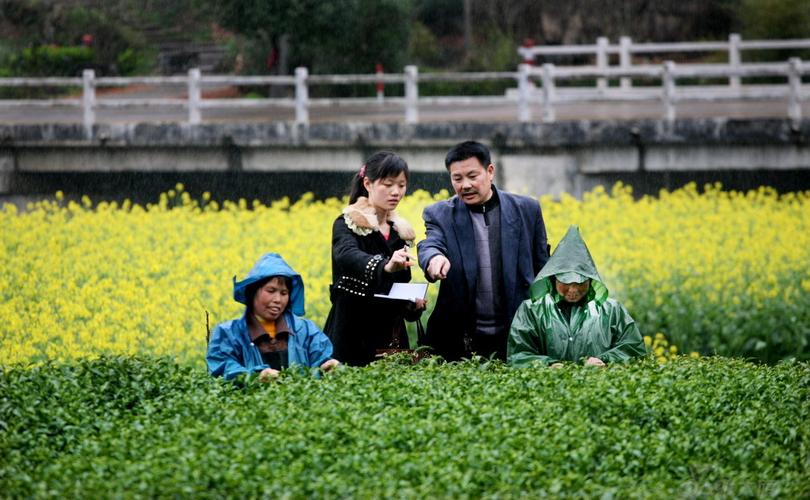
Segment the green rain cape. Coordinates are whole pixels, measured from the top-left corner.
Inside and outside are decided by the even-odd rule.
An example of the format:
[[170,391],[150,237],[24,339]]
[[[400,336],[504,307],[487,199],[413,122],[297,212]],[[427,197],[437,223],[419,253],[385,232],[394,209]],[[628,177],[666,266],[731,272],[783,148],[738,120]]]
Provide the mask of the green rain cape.
[[[615,300],[608,297],[609,292],[599,274],[577,226],[571,226],[546,264],[538,274],[530,288],[529,298],[520,305],[511,325],[507,348],[508,363],[513,366],[526,366],[536,362],[545,365],[562,361],[581,361],[591,356],[599,358],[606,363],[621,362],[646,354],[644,342],[634,321],[625,308]],[[571,272],[591,280],[591,286],[584,303],[572,306],[569,321],[563,314],[557,304],[564,299],[556,292],[551,277],[563,275],[568,279],[575,276]]]

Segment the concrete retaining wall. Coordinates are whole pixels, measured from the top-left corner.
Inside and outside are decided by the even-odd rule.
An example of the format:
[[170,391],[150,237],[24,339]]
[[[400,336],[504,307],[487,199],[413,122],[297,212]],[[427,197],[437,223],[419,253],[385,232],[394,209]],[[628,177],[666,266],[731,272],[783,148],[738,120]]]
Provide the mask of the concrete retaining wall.
[[393,149],[405,158],[414,172],[444,172],[443,156],[451,146],[463,140],[478,139],[491,147],[500,185],[511,191],[534,195],[568,193],[578,195],[600,181],[604,174],[696,171],[797,170],[810,169],[810,119],[793,126],[789,120],[769,119],[730,120],[716,119],[681,119],[672,124],[656,120],[616,121],[580,121],[549,124],[492,123],[368,124],[364,123],[295,125],[290,123],[254,124],[128,124],[95,126],[92,140],[84,139],[84,129],[78,125],[0,125],[0,193],[9,194],[18,183],[10,182],[15,175],[44,173],[177,172],[354,172],[369,154],[379,149]]

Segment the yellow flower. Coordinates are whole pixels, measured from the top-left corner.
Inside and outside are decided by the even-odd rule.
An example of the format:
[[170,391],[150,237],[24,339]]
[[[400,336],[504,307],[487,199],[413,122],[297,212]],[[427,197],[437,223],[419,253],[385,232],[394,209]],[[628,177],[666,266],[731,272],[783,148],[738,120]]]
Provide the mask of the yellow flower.
[[[209,312],[211,325],[241,315],[243,307],[231,299],[232,276],[244,276],[257,258],[268,251],[280,252],[305,279],[308,317],[322,327],[329,311],[331,224],[345,205],[346,199],[317,200],[310,194],[293,201],[286,197],[269,203],[243,199],[218,203],[208,191],[195,201],[180,182],[152,204],[103,202],[94,207],[88,196],[68,202],[60,191],[52,199],[30,204],[24,212],[7,203],[0,211],[0,365],[48,357],[60,360],[97,356],[103,353],[153,353],[200,361],[205,352],[205,311]],[[579,200],[567,194],[541,199],[550,244],[556,245],[570,224],[578,224],[612,296],[620,300],[636,320],[648,349],[662,363],[685,351],[693,358],[706,335],[717,335],[717,316],[737,335],[748,335],[757,326],[748,319],[750,315],[767,316],[774,303],[801,319],[810,303],[810,192],[782,195],[765,188],[746,193],[723,191],[719,185],[708,185],[702,194],[694,183],[672,192],[634,199],[630,187],[618,183],[609,190],[599,186]],[[397,211],[413,224],[419,242],[426,233],[420,214],[427,204],[449,197],[447,190],[434,194],[419,190],[406,196]],[[436,302],[437,284],[428,291],[429,308]],[[416,266],[412,271],[414,281],[427,281]]]

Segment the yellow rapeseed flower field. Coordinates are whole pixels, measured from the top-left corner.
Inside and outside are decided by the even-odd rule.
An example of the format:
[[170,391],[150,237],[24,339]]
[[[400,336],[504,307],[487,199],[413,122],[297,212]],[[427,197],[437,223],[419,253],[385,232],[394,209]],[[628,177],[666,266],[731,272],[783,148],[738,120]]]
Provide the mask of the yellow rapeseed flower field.
[[[193,201],[180,184],[153,204],[67,202],[58,194],[54,200],[34,204],[20,214],[9,204],[0,211],[0,364],[97,356],[103,353],[151,353],[202,362],[205,350],[206,310],[212,324],[241,315],[243,307],[231,298],[233,276],[243,277],[261,254],[271,251],[280,253],[305,279],[307,316],[322,326],[329,310],[331,226],[346,200],[282,199],[268,205],[243,200],[218,204],[207,195]],[[810,193],[780,195],[767,188],[741,194],[710,185],[701,195],[695,185],[634,201],[629,187],[618,185],[609,192],[598,188],[578,200],[568,196],[541,200],[551,245],[555,246],[570,224],[578,224],[611,294],[624,302],[647,337],[662,333],[684,352],[719,353],[774,359],[792,355],[807,359],[810,348]],[[417,191],[404,199],[399,210],[416,228],[418,241],[425,236],[420,214],[425,205],[448,196]],[[672,356],[677,350],[659,342],[663,355]],[[421,271],[414,269],[414,280],[424,281]],[[438,287],[432,284],[429,298],[434,298]]]

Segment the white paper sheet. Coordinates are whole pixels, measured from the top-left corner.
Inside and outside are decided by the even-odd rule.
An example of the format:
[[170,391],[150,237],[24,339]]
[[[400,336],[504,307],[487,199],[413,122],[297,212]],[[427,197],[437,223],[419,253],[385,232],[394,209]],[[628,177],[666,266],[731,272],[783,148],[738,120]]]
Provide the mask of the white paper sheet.
[[417,299],[424,299],[427,291],[428,283],[394,283],[391,289],[387,295],[383,294],[375,294],[374,297],[397,300],[406,300],[414,302]]

